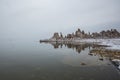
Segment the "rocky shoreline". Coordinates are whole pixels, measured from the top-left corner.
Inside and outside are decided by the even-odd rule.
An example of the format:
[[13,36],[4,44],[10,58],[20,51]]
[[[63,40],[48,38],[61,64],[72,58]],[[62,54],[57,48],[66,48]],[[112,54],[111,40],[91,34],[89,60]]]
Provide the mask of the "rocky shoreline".
[[59,42],[57,43],[69,42],[74,44],[75,42],[75,44],[82,43],[90,43],[94,44],[103,45],[110,46],[105,49],[109,49],[120,50],[120,38],[116,38],[118,39],[64,39],[66,40],[57,39],[59,40],[51,39],[40,40],[40,42]]

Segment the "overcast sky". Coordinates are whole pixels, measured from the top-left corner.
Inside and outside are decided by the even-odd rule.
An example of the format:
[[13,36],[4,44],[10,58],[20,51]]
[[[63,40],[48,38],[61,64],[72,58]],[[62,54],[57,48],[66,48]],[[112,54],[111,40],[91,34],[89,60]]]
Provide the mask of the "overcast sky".
[[9,38],[28,37],[33,37],[33,36],[39,39],[40,38],[47,38],[51,37],[54,32],[63,32],[64,34],[73,32],[78,28],[79,28],[86,31],[86,32],[91,31],[96,32],[94,31],[99,31],[105,29],[115,28],[119,30],[120,32],[120,0],[0,0],[0,37],[3,38]]

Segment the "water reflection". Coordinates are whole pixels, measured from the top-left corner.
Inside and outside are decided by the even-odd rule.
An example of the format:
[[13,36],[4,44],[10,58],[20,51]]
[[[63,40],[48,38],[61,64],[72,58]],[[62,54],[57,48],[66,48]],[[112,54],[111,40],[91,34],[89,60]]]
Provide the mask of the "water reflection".
[[[88,66],[93,65],[91,66],[96,65],[100,65],[108,63],[108,62],[105,61],[108,60],[120,70],[120,50],[107,50],[106,47],[108,46],[103,46],[95,44],[81,43],[63,42],[65,43],[57,42],[49,42],[49,44],[51,44],[54,48],[54,49],[66,47],[70,49],[72,49],[76,51],[76,52],[80,54],[82,52],[80,51],[85,51],[85,55],[80,55],[79,58],[77,56],[76,58],[72,56],[72,57],[68,55],[69,56],[67,56],[62,60],[64,60],[63,63],[69,64],[73,66],[74,65],[81,65],[79,64],[84,65],[88,65],[86,66],[90,65]],[[94,57],[89,57],[92,56]],[[82,62],[77,62],[80,61]],[[88,50],[85,50],[86,49]],[[102,61],[104,62],[101,62]]]
[[[54,48],[55,49],[59,48],[63,48],[64,45],[66,47],[74,50],[75,48],[76,52],[80,53],[82,50],[86,50],[84,49],[89,47],[90,50],[90,47],[94,47],[96,45],[94,44],[93,46],[93,44],[79,43],[74,43],[66,42],[62,43],[58,42],[49,42]],[[48,43],[47,41],[46,43]]]
[[[91,44],[69,43],[54,43],[40,44],[37,42],[32,42],[27,40],[25,41],[23,40],[22,42],[20,41],[13,42],[15,47],[11,46],[13,43],[4,41],[6,42],[2,43],[6,46],[1,46],[0,50],[0,80],[44,80],[120,80],[120,76],[119,71],[111,64],[115,64],[116,63],[111,63],[108,57],[104,55],[102,56],[103,58],[103,60],[98,59],[101,57],[101,56],[94,51],[91,50],[99,49],[103,49],[104,51],[104,47],[99,46],[95,44]],[[111,59],[115,58],[116,59],[120,59],[117,57],[109,58]],[[78,55],[79,51],[81,51],[80,54],[79,53]],[[116,61],[115,59],[114,62]],[[55,50],[54,48],[55,46]]]

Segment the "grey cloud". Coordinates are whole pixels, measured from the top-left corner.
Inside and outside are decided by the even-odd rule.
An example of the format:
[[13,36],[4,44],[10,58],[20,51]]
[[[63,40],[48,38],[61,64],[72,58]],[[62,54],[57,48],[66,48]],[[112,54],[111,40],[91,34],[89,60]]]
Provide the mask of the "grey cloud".
[[35,36],[39,38],[40,37],[46,37],[44,38],[51,36],[52,33],[58,31],[58,32],[69,33],[74,31],[78,27],[85,30],[86,31],[97,31],[101,29],[102,30],[103,28],[108,29],[108,24],[110,27],[111,28],[117,28],[119,31],[120,19],[120,1],[118,0],[0,0],[0,36],[4,37],[12,35],[15,35],[12,37],[17,37],[19,34],[19,37],[28,36],[28,37]]

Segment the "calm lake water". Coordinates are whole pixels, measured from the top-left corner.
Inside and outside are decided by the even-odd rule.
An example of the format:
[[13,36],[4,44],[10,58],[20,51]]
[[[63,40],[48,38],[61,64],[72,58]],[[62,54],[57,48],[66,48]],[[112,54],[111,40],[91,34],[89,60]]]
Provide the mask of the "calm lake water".
[[106,57],[102,56],[95,54],[90,54],[90,50],[92,50],[94,45],[90,44],[68,44],[50,43],[52,44],[46,43],[40,43],[39,41],[31,40],[14,40],[10,39],[12,40],[1,40],[0,45],[0,80],[120,80],[120,71],[114,66],[109,57]]

